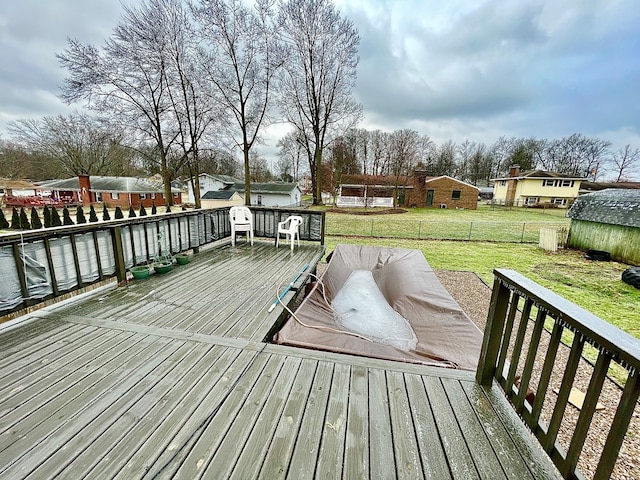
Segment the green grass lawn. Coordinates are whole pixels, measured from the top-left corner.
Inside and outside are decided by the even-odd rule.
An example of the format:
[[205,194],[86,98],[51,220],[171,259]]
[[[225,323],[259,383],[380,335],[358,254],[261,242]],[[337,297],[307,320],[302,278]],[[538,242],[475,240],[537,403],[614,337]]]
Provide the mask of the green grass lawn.
[[[540,228],[546,226],[557,228],[568,227],[569,223],[565,210],[557,209],[544,210],[534,209],[508,209],[481,205],[478,210],[457,210],[425,208],[421,209],[412,209],[400,214],[376,214],[376,209],[354,210],[368,213],[368,215],[351,215],[329,211],[326,215],[326,230],[328,234],[339,235],[391,238],[492,241],[537,243]],[[347,212],[351,210],[341,210]]]

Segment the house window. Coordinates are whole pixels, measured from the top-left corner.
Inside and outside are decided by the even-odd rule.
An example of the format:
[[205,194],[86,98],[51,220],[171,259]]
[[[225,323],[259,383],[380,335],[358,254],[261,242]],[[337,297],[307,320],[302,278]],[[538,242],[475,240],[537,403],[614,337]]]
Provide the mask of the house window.
[[141,200],[145,199],[147,198],[147,194],[145,193],[141,193],[139,196]]
[[506,182],[507,184],[506,180],[501,180],[499,183],[500,186],[506,186]]
[[111,196],[111,198],[115,200],[119,199],[119,193],[112,193]]
[[102,197],[102,192],[96,192],[96,201],[98,202],[102,202],[103,198]]
[[257,195],[257,205],[261,206],[262,204],[262,195],[258,194],[260,195]]
[[555,180],[551,179],[544,179],[542,185],[545,186],[551,186],[551,187],[555,186]]
[[562,187],[573,187],[574,185],[574,181],[572,180],[563,180],[562,183]]
[[539,197],[527,197],[525,200],[525,204],[528,205],[533,205],[539,202]]
[[4,194],[5,192],[6,191],[2,188],[0,188],[0,194]]
[[554,198],[552,201],[553,204],[565,206],[566,204],[567,199],[565,198]]
[[459,200],[461,197],[461,191],[459,190],[453,190],[452,193],[452,197],[450,197],[454,200]]
[[156,193],[151,193],[151,199],[156,199]]
[[179,196],[179,193],[175,192],[177,193],[173,193],[173,197],[176,198],[180,197]]

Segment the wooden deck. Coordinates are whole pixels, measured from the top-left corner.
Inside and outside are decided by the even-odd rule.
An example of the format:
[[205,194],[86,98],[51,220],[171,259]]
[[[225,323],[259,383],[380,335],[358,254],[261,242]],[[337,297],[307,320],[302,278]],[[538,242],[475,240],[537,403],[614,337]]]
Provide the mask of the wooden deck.
[[266,313],[278,292],[308,263],[312,268],[322,256],[322,247],[306,245],[294,252],[259,241],[252,247],[241,241],[235,249],[227,245],[199,253],[190,265],[175,268],[171,273],[96,292],[88,298],[50,307],[0,331],[0,478],[238,478],[340,478],[529,479],[556,478],[556,471],[498,390],[479,387],[470,373],[285,347],[262,342],[282,310]]

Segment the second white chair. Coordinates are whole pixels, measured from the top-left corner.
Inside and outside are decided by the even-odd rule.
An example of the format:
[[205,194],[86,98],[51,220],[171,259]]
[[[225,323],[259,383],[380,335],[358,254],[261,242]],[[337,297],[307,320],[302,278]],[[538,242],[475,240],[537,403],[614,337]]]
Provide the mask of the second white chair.
[[250,238],[251,245],[253,245],[253,216],[249,208],[244,206],[234,206],[230,208],[229,215],[231,227],[231,238],[232,246],[235,246],[235,238],[237,232],[247,232],[247,241]]
[[278,227],[276,239],[276,247],[279,247],[280,234],[285,234],[285,240],[290,239],[291,249],[293,252],[295,239],[297,238],[298,246],[300,246],[300,242],[299,227],[303,222],[303,218],[301,216],[297,216],[293,215],[295,216],[290,216],[285,220],[278,223]]

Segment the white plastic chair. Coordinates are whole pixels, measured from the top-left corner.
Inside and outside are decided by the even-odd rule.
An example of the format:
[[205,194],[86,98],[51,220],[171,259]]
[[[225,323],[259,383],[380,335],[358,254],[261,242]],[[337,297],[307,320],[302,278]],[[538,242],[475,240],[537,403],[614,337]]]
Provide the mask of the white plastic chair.
[[280,234],[285,234],[285,240],[289,239],[291,246],[292,252],[294,248],[294,242],[297,236],[298,246],[300,246],[299,226],[303,223],[303,218],[300,216],[290,216],[283,221],[278,223],[278,227],[276,241],[276,249],[279,246]]
[[229,212],[231,228],[231,236],[232,246],[235,246],[236,232],[247,232],[247,239],[253,246],[253,217],[249,208],[244,206],[232,206]]

